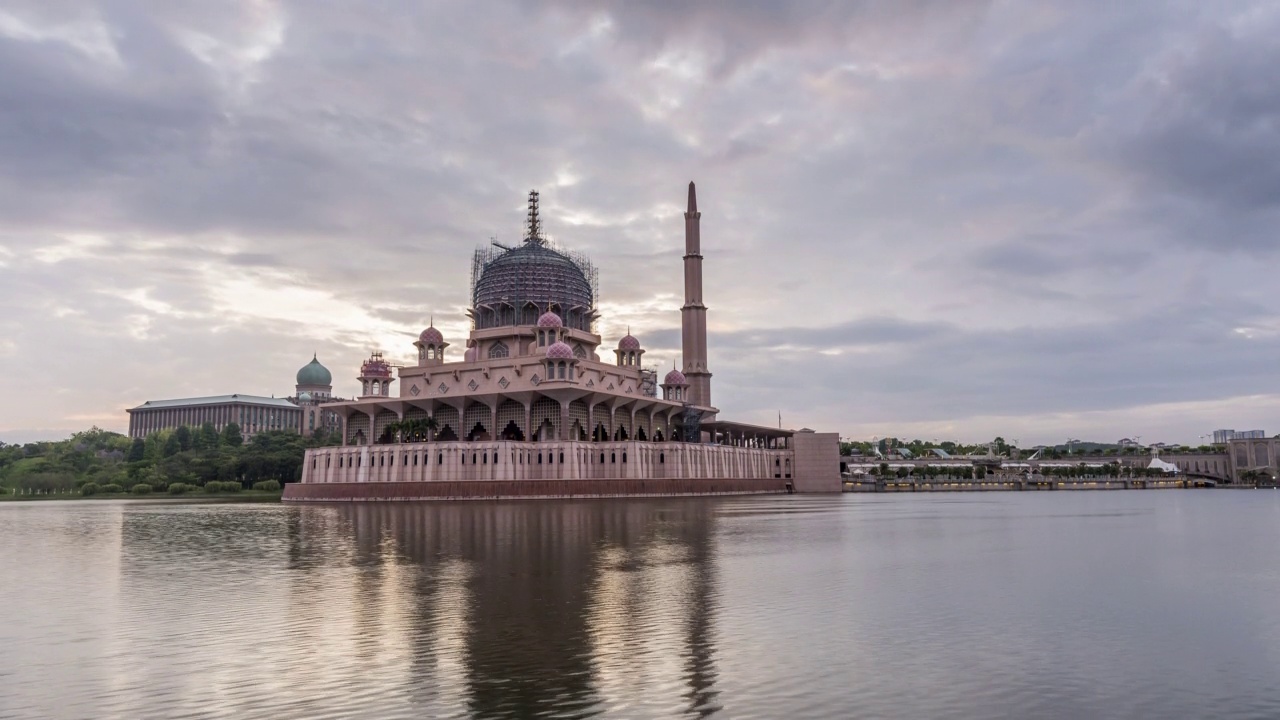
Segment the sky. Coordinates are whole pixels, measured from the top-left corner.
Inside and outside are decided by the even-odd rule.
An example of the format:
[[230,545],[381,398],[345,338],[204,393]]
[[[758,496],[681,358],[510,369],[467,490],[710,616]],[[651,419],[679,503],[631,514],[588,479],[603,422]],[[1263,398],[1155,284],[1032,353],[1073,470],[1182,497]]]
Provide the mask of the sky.
[[527,191],[541,191],[543,224],[558,245],[588,253],[600,270],[600,332],[608,349],[631,327],[659,368],[677,359],[686,183],[698,182],[714,401],[727,419],[834,431],[853,439],[889,436],[986,441],[998,434],[1023,444],[1127,438],[1196,444],[1215,428],[1280,430],[1280,295],[1274,291],[1280,241],[1280,5],[1271,1],[937,0],[645,3],[622,0],[314,3],[306,0],[9,0],[0,6],[0,441],[58,438],[92,425],[124,431],[129,408],[151,399],[238,393],[285,396],[314,352],[334,373],[336,394],[355,395],[358,363],[376,349],[402,364],[414,358],[413,338],[433,319],[461,360],[472,251],[490,241],[519,242]]

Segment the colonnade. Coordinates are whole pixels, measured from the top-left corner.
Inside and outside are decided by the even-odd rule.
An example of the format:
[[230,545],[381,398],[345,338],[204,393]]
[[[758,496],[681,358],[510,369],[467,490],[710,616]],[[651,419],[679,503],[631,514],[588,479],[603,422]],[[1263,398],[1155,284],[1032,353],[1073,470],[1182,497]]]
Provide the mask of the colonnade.
[[504,441],[438,442],[316,448],[307,451],[304,466],[303,483],[573,479],[731,479],[791,478],[793,452],[786,450],[671,442],[609,442],[557,441],[534,443]]

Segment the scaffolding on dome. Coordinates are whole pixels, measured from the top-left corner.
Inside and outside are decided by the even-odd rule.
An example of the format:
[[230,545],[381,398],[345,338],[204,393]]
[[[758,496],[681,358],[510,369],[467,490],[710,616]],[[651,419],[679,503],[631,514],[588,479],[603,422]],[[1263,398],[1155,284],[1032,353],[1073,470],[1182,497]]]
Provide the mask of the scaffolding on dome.
[[[527,306],[535,306],[540,314],[557,306],[567,325],[595,332],[599,287],[598,270],[584,253],[560,249],[545,234],[539,215],[537,191],[530,191],[529,210],[524,226],[525,237],[521,245],[512,248],[494,241],[489,245],[477,248],[472,259],[470,290],[472,329],[531,323],[523,315]],[[486,279],[486,272],[494,274]]]

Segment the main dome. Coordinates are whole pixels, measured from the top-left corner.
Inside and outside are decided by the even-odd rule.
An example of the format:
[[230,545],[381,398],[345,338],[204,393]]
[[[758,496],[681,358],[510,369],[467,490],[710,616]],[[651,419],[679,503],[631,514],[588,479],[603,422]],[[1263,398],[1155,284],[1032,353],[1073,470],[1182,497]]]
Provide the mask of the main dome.
[[552,247],[542,234],[537,212],[537,192],[530,194],[530,211],[523,243],[515,248],[494,243],[492,247],[477,249],[473,264],[472,315],[476,329],[517,325],[534,325],[542,314],[554,310],[563,320],[566,327],[590,331],[595,317],[595,269],[587,258]]
[[318,362],[317,356],[313,356],[313,360],[310,363],[299,370],[296,377],[296,384],[300,386],[332,386],[332,376],[330,371]]

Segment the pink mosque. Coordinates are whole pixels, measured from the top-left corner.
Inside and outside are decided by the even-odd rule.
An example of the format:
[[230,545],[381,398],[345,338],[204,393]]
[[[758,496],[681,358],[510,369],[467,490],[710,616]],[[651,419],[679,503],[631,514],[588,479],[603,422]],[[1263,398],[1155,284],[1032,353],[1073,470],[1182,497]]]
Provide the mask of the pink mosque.
[[343,432],[343,446],[307,450],[302,481],[286,486],[285,500],[298,501],[693,495],[840,491],[837,434],[786,430],[720,420],[712,399],[702,275],[700,220],[694,184],[690,182],[684,222],[685,240],[682,322],[682,369],[672,368],[659,383],[656,370],[645,367],[643,343],[629,333],[604,352],[597,330],[597,270],[585,256],[555,247],[543,233],[537,192],[531,192],[523,242],[513,247],[496,244],[477,250],[472,264],[470,330],[461,361],[445,357],[450,344],[432,323],[415,341],[417,364],[396,368],[376,352],[360,367],[358,399],[317,402]]

